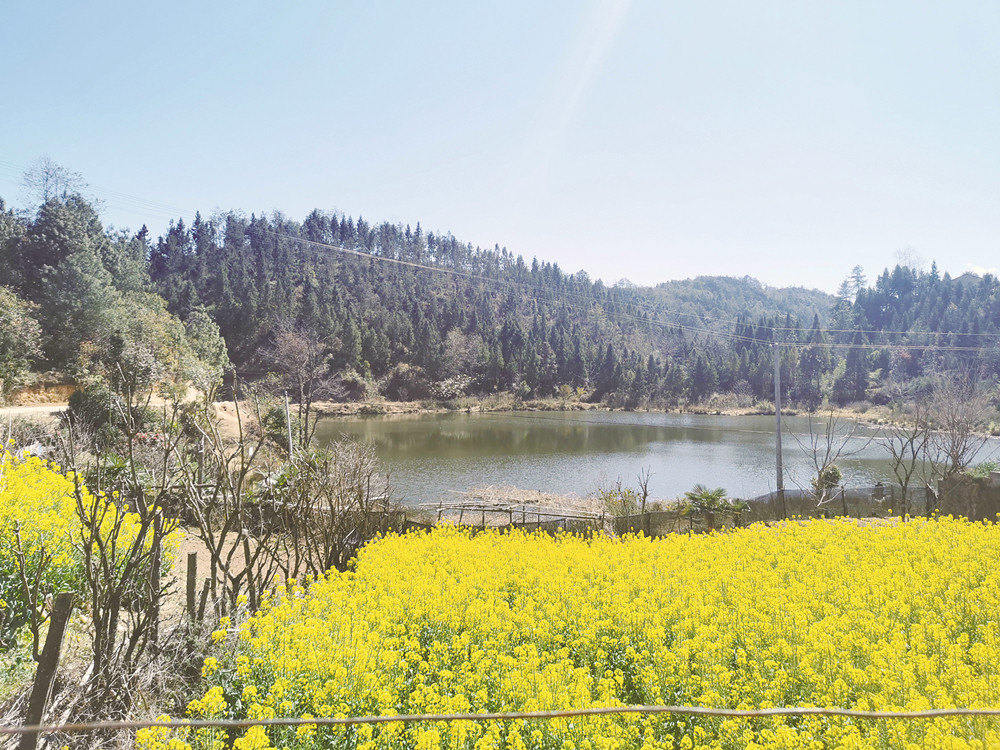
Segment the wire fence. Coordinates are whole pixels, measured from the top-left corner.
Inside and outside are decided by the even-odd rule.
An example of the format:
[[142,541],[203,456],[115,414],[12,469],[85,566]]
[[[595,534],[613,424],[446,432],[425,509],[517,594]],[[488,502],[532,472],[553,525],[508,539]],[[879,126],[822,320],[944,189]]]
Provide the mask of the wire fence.
[[877,711],[830,707],[778,707],[758,709],[734,709],[693,706],[646,705],[630,705],[545,711],[397,715],[387,716],[325,717],[297,717],[235,720],[213,719],[167,721],[163,720],[115,721],[25,726],[0,726],[0,736],[33,735],[48,733],[76,734],[85,732],[134,730],[156,727],[171,729],[200,728],[244,729],[256,726],[310,727],[328,727],[373,724],[431,722],[547,720],[578,717],[635,714],[669,714],[729,718],[761,718],[823,716],[873,720],[920,720],[961,717],[1000,717],[1000,708],[948,708],[913,711]]
[[[789,489],[767,493],[745,500],[745,506],[723,505],[714,510],[694,507],[680,502],[667,504],[655,503],[650,511],[629,513],[585,512],[575,506],[559,507],[557,502],[544,506],[525,503],[489,503],[481,502],[428,503],[421,507],[437,514],[437,522],[447,522],[474,528],[514,528],[555,533],[560,531],[581,533],[603,531],[619,535],[637,531],[652,536],[735,528],[763,521],[775,521],[790,518],[877,518],[902,515],[921,516],[937,512],[942,502],[942,494],[927,486],[909,486],[904,493],[898,485],[878,483],[874,485],[832,488],[821,497],[812,489]],[[434,521],[420,522],[407,519],[402,529],[431,529],[436,525]],[[968,492],[964,487],[964,493],[953,493],[960,502]]]
[[[880,518],[907,513],[913,516],[932,514],[939,502],[939,497],[930,487],[909,487],[904,498],[898,486],[877,484],[872,486],[834,488],[821,498],[812,490],[793,489],[770,493],[747,500],[745,506],[723,506],[715,510],[691,507],[680,503],[665,508],[629,514],[582,513],[573,508],[543,508],[523,505],[504,507],[501,512],[491,507],[467,504],[439,507],[452,511],[450,516],[438,519],[476,528],[512,528],[552,533],[567,532],[579,533],[602,532],[615,534],[642,533],[651,537],[662,537],[679,533],[719,531],[737,528],[758,522],[776,521],[788,518]],[[435,523],[406,522],[403,529],[431,529]]]
[[875,518],[906,513],[913,515],[929,515],[936,509],[937,495],[933,489],[921,486],[909,487],[904,497],[899,487],[891,484],[877,484],[863,487],[838,487],[828,491],[824,497],[818,497],[813,490],[793,489],[769,493],[748,500],[749,509],[743,517],[746,522],[777,520],[787,517],[824,518],[840,517],[861,518]]

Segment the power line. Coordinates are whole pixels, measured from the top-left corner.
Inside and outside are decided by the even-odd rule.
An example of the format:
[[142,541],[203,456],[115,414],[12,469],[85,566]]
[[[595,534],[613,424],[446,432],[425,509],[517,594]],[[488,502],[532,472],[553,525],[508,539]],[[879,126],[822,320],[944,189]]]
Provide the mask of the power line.
[[886,344],[868,343],[864,344],[844,343],[820,343],[798,342],[778,342],[778,345],[796,348],[803,348],[814,347],[832,349],[857,349],[877,351],[893,348],[910,350],[954,352],[982,352],[998,351],[996,346],[974,346],[931,344]]
[[[293,236],[272,230],[264,230],[264,234],[370,260],[408,267],[435,273],[442,273],[454,277],[489,283],[514,284],[529,286],[532,282],[498,278],[469,272],[374,254],[333,244]],[[657,320],[619,312],[612,312],[601,308],[602,314],[610,318],[628,321],[644,325],[653,325],[755,344],[769,346],[772,342],[757,337],[669,321]],[[811,342],[776,342],[779,346],[800,348],[815,347],[830,349],[848,349],[883,350],[893,345],[868,343]],[[932,350],[946,352],[979,352],[994,351],[994,347],[933,344],[907,344],[894,345],[911,350]],[[539,301],[558,302],[573,309],[584,309],[565,301],[566,296],[579,297],[587,301],[587,310],[591,309],[598,301],[580,295],[563,292],[560,296],[544,298]],[[691,313],[681,313],[660,308],[650,311],[657,315],[672,315],[698,317]],[[771,331],[807,330],[766,326]]]
[[[264,230],[265,234],[293,241],[320,247],[356,256],[434,272],[443,273],[478,281],[497,281],[491,277],[468,273],[440,266],[435,266],[378,255],[340,246],[285,234],[271,230]],[[133,204],[127,208],[141,208],[173,217],[177,214],[192,214],[188,210],[146,199],[138,196],[88,184],[88,189],[92,192],[109,196],[117,200]],[[669,314],[701,321],[713,321],[726,324],[736,324],[736,319],[716,317],[677,311],[665,311]],[[25,172],[27,167],[4,160],[0,160],[0,169],[4,169],[17,175]],[[660,315],[664,311],[650,306],[656,304],[651,300],[639,299],[636,304]],[[503,283],[513,283],[530,284],[530,282],[519,282],[506,279]],[[710,329],[697,329],[693,328],[689,330],[700,330],[722,334]],[[19,184],[12,180],[7,180],[13,184]],[[615,287],[607,287],[611,291]]]
[[[495,284],[499,281],[503,284],[517,284],[528,286],[531,282],[506,279],[502,280],[489,276],[374,254],[319,241],[296,237],[271,230],[264,230],[264,233],[280,238],[375,261],[398,265],[436,273],[442,273],[455,277]],[[757,337],[666,321],[645,318],[625,313],[607,311],[602,308],[602,314],[608,317],[647,325],[651,324],[696,333],[701,333],[728,339],[763,345],[773,343]],[[857,348],[871,350],[885,349],[887,345],[826,342],[778,342],[779,346],[801,348],[811,346],[832,349],[844,349]],[[962,351],[991,351],[988,347],[930,344],[905,344],[903,348],[957,352]],[[558,302],[575,309],[582,309],[565,301],[566,296],[581,296],[564,293],[562,297],[555,297],[541,300]],[[693,316],[689,313],[680,313],[661,309],[653,311],[657,314]],[[773,331],[798,329],[767,327]],[[585,297],[589,303],[587,310],[597,301]]]
[[[294,236],[271,230],[264,230],[265,233],[295,242],[299,242],[360,257],[416,268],[433,272],[439,272],[458,277],[482,281],[498,281],[499,279],[489,276],[451,269],[443,266],[424,264],[358,250],[330,243]],[[727,324],[737,324],[738,319],[675,311],[664,311],[654,300],[639,298],[635,303],[650,312],[659,313],[663,312],[680,317],[693,318],[700,321],[712,321]],[[532,282],[504,279],[502,283],[512,283],[530,286]],[[614,286],[606,287],[609,291],[616,290]]]
[[[448,268],[444,266],[425,264],[359,250],[341,245],[299,237],[272,230],[263,230],[263,233],[279,238],[374,261],[403,266],[475,281],[506,285],[535,286],[533,282],[525,280],[505,279]],[[713,321],[726,324],[736,324],[740,320],[663,309],[653,300],[639,298],[633,303],[649,313],[671,315],[703,321]],[[719,330],[685,325],[678,323],[668,323],[652,321],[660,325],[668,325],[690,331],[709,333],[722,336],[741,338],[749,341],[753,339]],[[564,297],[577,297],[592,306],[597,304],[597,299],[569,292],[560,292],[561,296],[545,298],[539,301],[560,301],[565,304]],[[626,313],[612,313],[602,309],[603,314],[609,317],[625,318],[642,323],[649,323],[649,320],[636,316],[630,316]],[[606,287],[611,293],[616,287]]]
[[[287,240],[324,248],[355,256],[408,267],[446,274],[478,281],[498,281],[492,277],[465,272],[440,266],[435,266],[364,252],[338,245],[331,244],[285,234],[265,229],[263,233]],[[110,196],[134,204],[128,208],[142,208],[173,217],[177,214],[192,213],[187,210],[124,193],[88,184],[88,189],[93,192]],[[723,318],[676,311],[666,311],[670,314],[702,321],[715,321],[728,324],[737,323],[735,319]],[[15,174],[23,174],[27,167],[0,159],[0,169],[6,169]],[[652,301],[639,299],[638,305],[658,314],[665,311],[648,307],[656,304]],[[506,279],[501,282],[507,284],[517,283],[527,285],[531,283]],[[687,330],[711,332],[721,335],[725,332],[691,328]],[[12,184],[19,184],[14,180],[6,180]],[[640,317],[635,320],[643,321]]]
[[[284,239],[370,260],[412,268],[491,284],[533,286],[529,281],[502,279],[439,266],[435,266],[361,251],[337,245],[296,237],[271,230],[264,230],[263,233]],[[664,321],[656,321],[625,313],[612,312],[601,308],[602,314],[610,318],[616,318],[644,324],[651,324],[699,333],[703,333],[750,342],[760,340],[734,333]],[[591,309],[597,304],[597,300],[577,294],[563,292],[559,297],[543,298],[538,301],[559,302],[568,307],[576,309],[585,309],[581,306],[566,302],[565,297],[577,297],[587,301],[586,309]],[[660,310],[654,311],[658,314],[673,314],[695,318],[694,314]]]
[[[297,237],[272,230],[264,230],[264,234],[362,258],[483,282],[530,286],[532,282],[504,279],[370,253],[333,244]],[[931,350],[945,352],[979,352],[992,351],[991,347],[960,345],[897,343],[878,343],[792,342],[776,342],[783,347],[817,347],[829,349],[859,349],[873,351],[895,346],[911,350]],[[653,325],[754,344],[768,345],[772,342],[758,338],[721,330],[671,321],[649,319],[627,313],[611,312],[602,308],[601,313],[607,317],[647,325]],[[94,192],[107,195],[117,201],[133,205],[125,207],[140,209],[172,216],[191,212],[184,209],[115,190],[93,186],[87,186]],[[821,334],[846,333],[860,333],[876,335],[921,336],[943,336],[950,335],[1000,338],[1000,333],[972,333],[888,330],[884,329],[826,329],[818,329]],[[742,320],[664,309],[653,300],[640,298],[633,303],[649,314],[657,316],[665,315],[730,325],[738,324]],[[588,309],[597,304],[597,300],[579,295],[564,292],[559,296],[544,298],[540,301],[558,302],[575,309],[583,309],[565,302],[565,296],[575,296],[586,300]],[[812,329],[783,326],[764,326],[773,332],[804,332]],[[0,169],[23,173],[26,167],[0,159]]]
[[[110,203],[121,208],[151,212],[172,218],[181,214],[192,214],[186,209],[156,201],[132,194],[98,186],[87,183],[85,188],[86,192],[107,196]],[[22,175],[27,171],[28,167],[5,160],[0,159],[0,169],[16,176]],[[15,185],[21,184],[13,179],[6,180]]]
[[[842,333],[855,334],[859,333],[867,335],[897,335],[920,336],[952,336],[950,335],[989,337],[1000,338],[1000,332],[965,333],[957,331],[934,331],[912,330],[907,331],[887,329],[838,329],[824,328],[817,331],[822,334]],[[814,329],[783,327],[775,327],[771,330],[811,333]]]

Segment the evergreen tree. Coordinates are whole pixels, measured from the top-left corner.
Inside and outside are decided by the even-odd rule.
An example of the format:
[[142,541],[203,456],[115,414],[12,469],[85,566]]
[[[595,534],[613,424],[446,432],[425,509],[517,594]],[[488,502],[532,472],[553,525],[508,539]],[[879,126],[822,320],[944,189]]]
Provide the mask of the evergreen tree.
[[869,378],[869,361],[868,350],[864,347],[868,342],[864,332],[860,329],[855,332],[852,342],[852,347],[847,351],[844,374],[834,384],[834,398],[841,404],[864,400]]
[[703,400],[715,392],[717,384],[717,373],[711,361],[704,354],[698,354],[690,374],[689,395],[691,400],[697,402]]
[[807,346],[803,348],[799,357],[799,379],[795,397],[810,411],[815,411],[822,400],[822,377],[829,370],[831,360],[825,337],[821,329],[818,314],[814,319],[812,327],[806,340]]

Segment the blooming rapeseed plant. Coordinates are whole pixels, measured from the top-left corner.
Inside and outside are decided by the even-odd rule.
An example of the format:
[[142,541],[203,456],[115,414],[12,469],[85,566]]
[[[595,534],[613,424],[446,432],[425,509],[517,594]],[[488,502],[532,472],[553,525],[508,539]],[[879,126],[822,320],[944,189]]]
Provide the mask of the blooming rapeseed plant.
[[[41,597],[61,592],[83,593],[84,582],[82,553],[79,548],[81,523],[77,510],[76,479],[70,474],[63,473],[59,466],[34,456],[19,458],[5,451],[0,451],[0,644],[9,639],[27,619],[27,604],[18,570],[16,534],[20,534],[21,548],[24,554],[28,580],[33,580],[43,555],[51,558],[44,568],[39,584]],[[117,544],[121,548],[135,538],[139,523],[137,514],[126,513]],[[102,528],[108,535],[116,522],[115,512],[109,512],[103,518]],[[96,498],[81,483],[80,492],[84,507],[91,507]],[[168,539],[162,555],[167,565],[172,558],[176,540]]]
[[58,591],[78,591],[80,583],[80,560],[72,542],[72,533],[76,523],[76,518],[73,480],[60,472],[59,468],[33,455],[20,459],[3,450],[0,454],[0,597],[4,626],[0,635],[0,641],[25,621],[27,605],[19,578],[15,535],[19,530],[29,576],[37,568],[43,551],[52,558],[45,570],[42,586],[43,594]]
[[[206,693],[189,706],[189,715],[249,718],[525,711],[630,704],[671,704],[749,709],[779,706],[835,706],[878,710],[1000,706],[1000,526],[947,519],[865,527],[849,521],[817,521],[753,527],[725,535],[677,536],[660,540],[468,531],[446,526],[427,534],[390,535],[362,549],[354,571],[329,575],[271,601],[224,640],[206,673]],[[820,717],[741,719],[635,714],[538,721],[423,723],[328,727],[251,729],[234,737],[233,747],[456,748],[573,748],[577,750],[648,748],[1000,748],[1000,727],[995,720],[960,718],[899,722]],[[186,736],[159,729],[136,739],[142,749],[159,750],[181,741],[195,748],[219,745],[219,735]]]

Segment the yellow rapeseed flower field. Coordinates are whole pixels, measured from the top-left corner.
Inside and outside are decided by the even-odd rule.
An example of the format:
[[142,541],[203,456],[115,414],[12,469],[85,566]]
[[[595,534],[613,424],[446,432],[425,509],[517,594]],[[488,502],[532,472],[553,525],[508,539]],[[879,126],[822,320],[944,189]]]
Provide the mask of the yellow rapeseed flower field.
[[[41,597],[65,591],[82,593],[84,589],[81,520],[77,510],[76,481],[72,474],[64,473],[60,466],[34,456],[18,457],[0,448],[0,645],[26,620],[26,599],[18,570],[16,536],[20,534],[20,547],[25,559],[27,578],[32,582],[43,554],[49,559],[40,578],[39,587]],[[117,512],[111,498],[92,495],[82,483],[79,489],[84,508],[111,502],[111,511],[103,516],[102,533],[107,539],[116,525]],[[116,545],[121,548],[135,540],[140,518],[133,513],[125,513]],[[169,565],[177,539],[168,538],[162,558]]]
[[[832,706],[882,710],[1000,706],[1000,526],[947,519],[865,526],[849,521],[792,522],[704,536],[676,536],[660,540],[494,532],[476,533],[448,526],[426,534],[390,535],[364,548],[353,571],[292,587],[236,628],[224,623],[217,652],[202,669],[207,691],[188,706],[188,717],[311,717],[537,710],[630,704],[676,704],[717,707]],[[228,738],[221,730],[144,730],[137,739],[142,748],[376,748],[555,748],[581,750],[640,748],[1000,748],[1000,723],[990,719],[868,721],[826,717],[738,719],[627,715],[536,721],[370,725],[346,728],[255,728]]]
[[61,590],[76,591],[79,586],[79,556],[73,546],[72,531],[78,526],[73,480],[60,472],[60,468],[32,455],[21,460],[0,448],[0,614],[5,614],[7,628],[23,619],[24,598],[19,579],[15,535],[19,531],[29,574],[36,568],[43,548],[50,559],[42,584],[43,594]]

